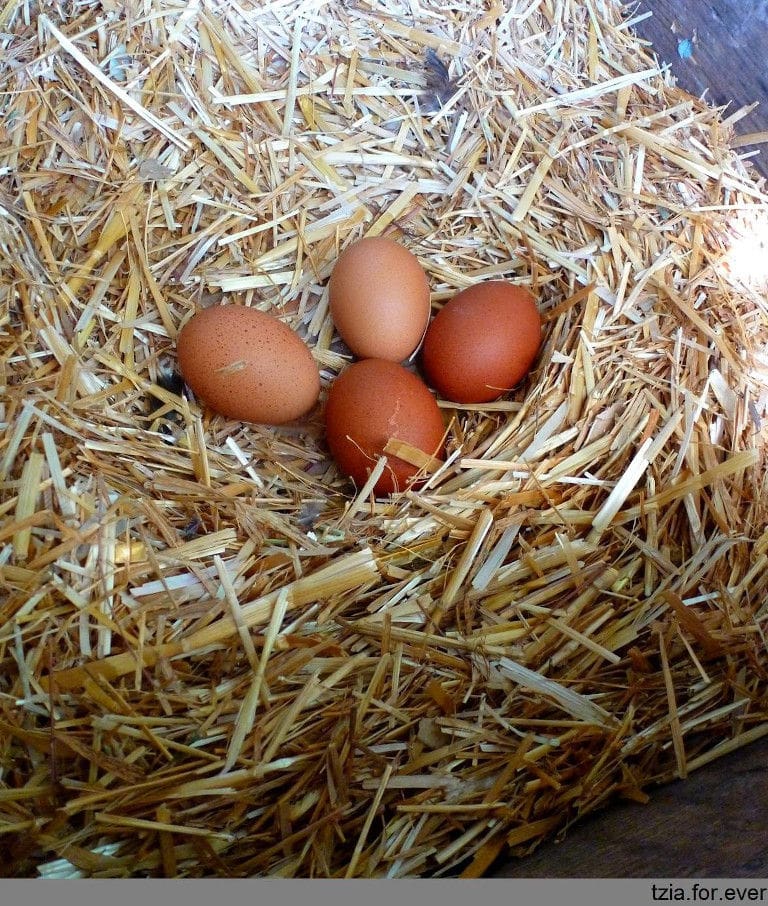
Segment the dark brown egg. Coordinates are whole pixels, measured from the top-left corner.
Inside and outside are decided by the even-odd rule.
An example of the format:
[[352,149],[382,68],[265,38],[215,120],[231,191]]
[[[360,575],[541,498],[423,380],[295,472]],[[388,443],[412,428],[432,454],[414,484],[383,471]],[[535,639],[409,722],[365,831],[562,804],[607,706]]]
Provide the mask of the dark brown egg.
[[428,382],[443,398],[461,403],[480,403],[495,400],[521,381],[535,361],[541,342],[541,319],[534,297],[528,289],[505,281],[490,281],[474,285],[458,293],[437,314],[428,328],[422,349],[423,369]]
[[[325,411],[327,441],[332,454],[342,472],[352,478],[359,488],[365,483],[390,439],[404,441],[429,456],[440,458],[444,451],[444,420],[434,397],[420,378],[397,363],[375,359],[366,359],[350,365],[331,385]],[[375,493],[384,494],[407,488],[419,471],[419,467],[387,453],[387,466],[375,486]]]

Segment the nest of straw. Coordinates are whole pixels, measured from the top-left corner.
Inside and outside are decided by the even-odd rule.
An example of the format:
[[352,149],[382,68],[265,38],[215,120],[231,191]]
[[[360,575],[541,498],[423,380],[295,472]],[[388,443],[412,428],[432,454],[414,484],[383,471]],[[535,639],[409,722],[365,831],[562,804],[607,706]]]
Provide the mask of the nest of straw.
[[[634,35],[629,11],[613,0],[424,3],[84,2],[39,8],[25,0],[0,8],[0,290],[3,381],[0,462],[0,823],[9,874],[46,876],[479,876],[503,855],[521,855],[618,796],[644,801],[653,785],[686,773],[768,732],[764,627],[768,581],[765,445],[767,312],[759,274],[741,270],[768,198],[729,143],[739,112],[717,110],[679,90]],[[378,500],[352,490],[327,456],[320,407],[300,423],[278,429],[227,421],[201,408],[168,379],[178,326],[195,308],[227,298],[276,313],[307,338],[327,385],[348,361],[328,318],[326,282],[340,249],[362,235],[389,234],[416,253],[430,277],[435,308],[464,286],[493,277],[530,284],[545,316],[545,346],[527,382],[495,405],[446,407],[450,449],[421,488]]]

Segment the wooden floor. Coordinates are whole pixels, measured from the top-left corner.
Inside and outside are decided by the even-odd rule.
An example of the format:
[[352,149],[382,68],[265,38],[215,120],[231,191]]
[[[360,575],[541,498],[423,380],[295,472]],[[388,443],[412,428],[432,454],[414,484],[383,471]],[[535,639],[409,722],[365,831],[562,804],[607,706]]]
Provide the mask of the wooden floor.
[[[561,841],[544,844],[533,853],[496,867],[494,877],[695,877],[768,878],[768,739],[719,760],[684,780],[652,791],[649,805],[618,804],[573,826]],[[768,139],[768,0],[638,0],[637,14],[650,10],[654,15],[635,26],[638,34],[651,45],[661,60],[670,66],[679,86],[717,106],[729,104],[728,113],[757,101],[759,106],[735,126],[738,134],[747,138],[739,153],[760,152],[748,161],[761,175],[768,177],[768,143],[749,143],[749,137]]]
[[497,867],[494,877],[540,877],[768,878],[768,740],[762,740],[699,770],[686,779],[649,791],[652,800],[646,805],[624,803],[616,805],[573,826],[561,841],[543,844],[534,853]]
[[[660,60],[668,64],[680,87],[697,96],[703,96],[715,106],[728,105],[728,114],[756,102],[760,105],[736,125],[736,132],[744,138],[768,131],[768,0],[638,0],[637,15],[651,11],[653,15],[636,25],[634,29],[643,40],[649,41]],[[743,145],[743,153],[758,152],[750,161],[763,176],[768,176],[768,143]],[[757,137],[768,138],[768,133]]]

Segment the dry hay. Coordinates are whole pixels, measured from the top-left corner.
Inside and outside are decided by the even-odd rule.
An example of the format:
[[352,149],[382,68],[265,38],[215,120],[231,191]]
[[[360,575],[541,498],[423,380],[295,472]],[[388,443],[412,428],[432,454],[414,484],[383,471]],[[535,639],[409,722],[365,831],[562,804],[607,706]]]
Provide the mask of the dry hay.
[[[739,112],[719,111],[677,89],[633,34],[627,11],[612,0],[512,0],[506,3],[373,2],[48,2],[43,16],[33,3],[11,0],[1,7],[2,428],[0,817],[9,873],[53,876],[408,876],[445,873],[481,874],[503,853],[521,854],[617,796],[644,800],[651,785],[688,772],[766,733],[765,606],[768,570],[765,492],[765,297],[735,266],[751,233],[733,220],[760,220],[767,198],[729,144]],[[328,320],[325,284],[339,249],[363,234],[385,233],[411,247],[429,272],[436,307],[459,288],[488,277],[510,278],[534,286],[546,319],[546,344],[531,379],[498,405],[451,408],[450,453],[421,490],[377,501],[351,493],[326,456],[319,411],[296,426],[273,429],[215,418],[162,383],[180,323],[198,306],[229,298],[282,314],[312,345],[326,385],[347,361]]]

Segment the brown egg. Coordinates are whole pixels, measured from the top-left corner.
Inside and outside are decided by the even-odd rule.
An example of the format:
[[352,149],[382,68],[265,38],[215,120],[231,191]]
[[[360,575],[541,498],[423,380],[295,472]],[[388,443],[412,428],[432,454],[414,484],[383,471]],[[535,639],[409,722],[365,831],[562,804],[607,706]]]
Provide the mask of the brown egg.
[[178,366],[184,379],[197,397],[218,413],[230,418],[275,425],[291,421],[307,413],[316,404],[320,389],[319,370],[308,347],[287,325],[267,313],[241,305],[228,304],[199,310],[183,327],[177,339]]
[[494,400],[513,387],[527,374],[536,358],[541,342],[541,318],[533,296],[526,288],[503,281],[489,281],[472,286],[460,292],[441,309],[431,323],[424,340],[422,351],[424,372],[428,382],[445,398],[459,403],[480,403]]
[[[350,365],[332,384],[328,396],[325,414],[327,443],[340,469],[362,487],[391,438],[402,440],[431,456],[440,458],[444,451],[444,424],[441,412],[432,394],[420,378],[397,363],[376,359],[366,359]],[[420,469],[398,457],[387,453],[388,464],[374,489],[378,495],[406,489]]]
[[417,258],[405,247],[388,238],[373,237],[360,240],[344,250],[335,264],[329,283],[329,300],[331,315],[338,332],[352,351],[360,358],[378,358],[398,362],[408,358],[417,348],[424,335],[430,317],[430,290],[426,275]]

